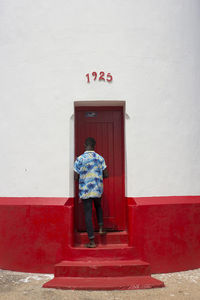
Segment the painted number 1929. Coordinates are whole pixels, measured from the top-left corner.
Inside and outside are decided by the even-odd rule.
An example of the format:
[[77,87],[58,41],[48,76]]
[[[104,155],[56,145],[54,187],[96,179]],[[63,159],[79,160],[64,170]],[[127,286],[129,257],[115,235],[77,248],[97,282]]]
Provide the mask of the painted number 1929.
[[98,73],[96,72],[92,72],[92,74],[87,73],[86,75],[87,79],[87,81],[89,84],[92,79],[93,79],[94,82],[96,79],[100,81],[103,81],[112,82],[113,78],[111,74],[111,73],[104,74],[106,73],[102,71]]

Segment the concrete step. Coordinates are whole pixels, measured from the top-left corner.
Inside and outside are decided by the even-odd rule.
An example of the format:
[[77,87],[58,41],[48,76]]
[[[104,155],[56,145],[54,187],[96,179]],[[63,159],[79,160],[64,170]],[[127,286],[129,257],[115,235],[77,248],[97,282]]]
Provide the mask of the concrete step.
[[66,261],[67,260],[91,260],[95,259],[104,260],[125,260],[134,259],[138,257],[136,250],[134,247],[130,247],[126,244],[109,244],[103,245],[99,244],[96,248],[87,248],[83,245],[81,245],[77,247],[71,247],[67,249]]
[[63,289],[84,290],[127,290],[146,289],[160,287],[164,287],[164,283],[150,276],[127,276],[123,277],[68,277],[56,277],[42,286],[45,288],[54,288]]
[[55,277],[110,277],[129,276],[133,276],[150,275],[150,268],[149,264],[138,259],[136,260],[105,260],[101,261],[97,260],[69,261],[63,261],[55,265]]
[[[128,244],[128,234],[126,231],[122,231],[120,232],[107,232],[107,234],[105,235],[100,235],[97,231],[97,234],[95,231],[95,242],[98,244],[106,245],[107,244]],[[83,245],[88,243],[88,237],[87,233],[83,232],[84,233],[76,233],[75,236],[75,244],[78,245]]]

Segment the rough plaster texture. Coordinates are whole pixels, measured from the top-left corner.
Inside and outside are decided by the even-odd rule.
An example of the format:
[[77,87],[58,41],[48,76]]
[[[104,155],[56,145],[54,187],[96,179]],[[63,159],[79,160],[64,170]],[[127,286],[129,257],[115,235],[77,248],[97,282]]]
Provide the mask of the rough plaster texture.
[[[200,2],[196,0],[126,0],[101,0],[76,0],[40,1],[22,0],[16,1],[2,0],[0,6],[0,94],[0,138],[1,142],[0,153],[0,196],[73,196],[72,164],[73,158],[73,106],[75,100],[126,100],[126,196],[187,195],[200,194],[200,126],[199,122],[200,66],[199,58],[200,48]],[[112,84],[96,81],[87,84],[85,74],[94,71],[111,72],[114,79]]]

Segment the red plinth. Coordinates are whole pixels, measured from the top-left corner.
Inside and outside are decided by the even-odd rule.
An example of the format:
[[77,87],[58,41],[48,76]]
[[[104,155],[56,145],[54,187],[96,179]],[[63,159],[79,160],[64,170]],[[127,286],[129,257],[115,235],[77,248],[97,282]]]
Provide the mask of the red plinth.
[[[100,284],[105,276],[99,278],[97,274],[109,273],[111,278],[117,277],[112,285],[110,279],[106,279],[108,289],[115,288],[117,284],[121,288],[141,287],[141,279],[148,275],[142,265],[135,267],[134,262],[139,261],[148,263],[152,273],[172,272],[200,268],[200,196],[185,196],[183,197],[163,197],[127,198],[127,230],[119,233],[110,233],[104,238],[97,236],[96,240],[98,245],[97,249],[86,249],[83,245],[87,240],[87,235],[83,233],[79,234],[74,234],[74,207],[72,198],[0,198],[0,268],[19,271],[45,273],[54,273],[54,266],[63,261],[82,261],[88,259],[92,261],[93,269],[97,268],[91,288],[100,288]],[[85,269],[90,273],[88,264],[82,265],[78,266],[72,265],[71,272],[77,276],[60,277],[60,272],[68,274],[63,264],[61,269],[55,268],[55,280],[52,285],[61,280],[65,288],[73,283],[74,289],[78,281],[76,277]],[[123,278],[127,278],[127,283],[116,276],[117,272],[124,274]],[[137,273],[133,274],[137,268],[144,271],[139,277]],[[97,263],[109,261],[114,260],[109,266]],[[128,280],[128,269],[135,279]],[[90,288],[85,282],[85,288]],[[113,267],[116,262],[117,267]]]

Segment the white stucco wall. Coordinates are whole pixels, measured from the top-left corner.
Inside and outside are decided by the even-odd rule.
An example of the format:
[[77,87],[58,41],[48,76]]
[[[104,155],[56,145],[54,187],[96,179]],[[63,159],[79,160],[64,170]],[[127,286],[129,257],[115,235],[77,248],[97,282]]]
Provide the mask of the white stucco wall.
[[[0,196],[73,196],[72,164],[73,156],[73,103],[77,100],[126,100],[126,155],[127,165],[126,196],[187,195],[200,194],[200,117],[200,56],[200,0],[84,0],[33,1],[29,0],[1,0],[0,5],[0,170]],[[114,78],[112,84],[101,82],[86,83],[85,74],[94,71],[111,72]]]

